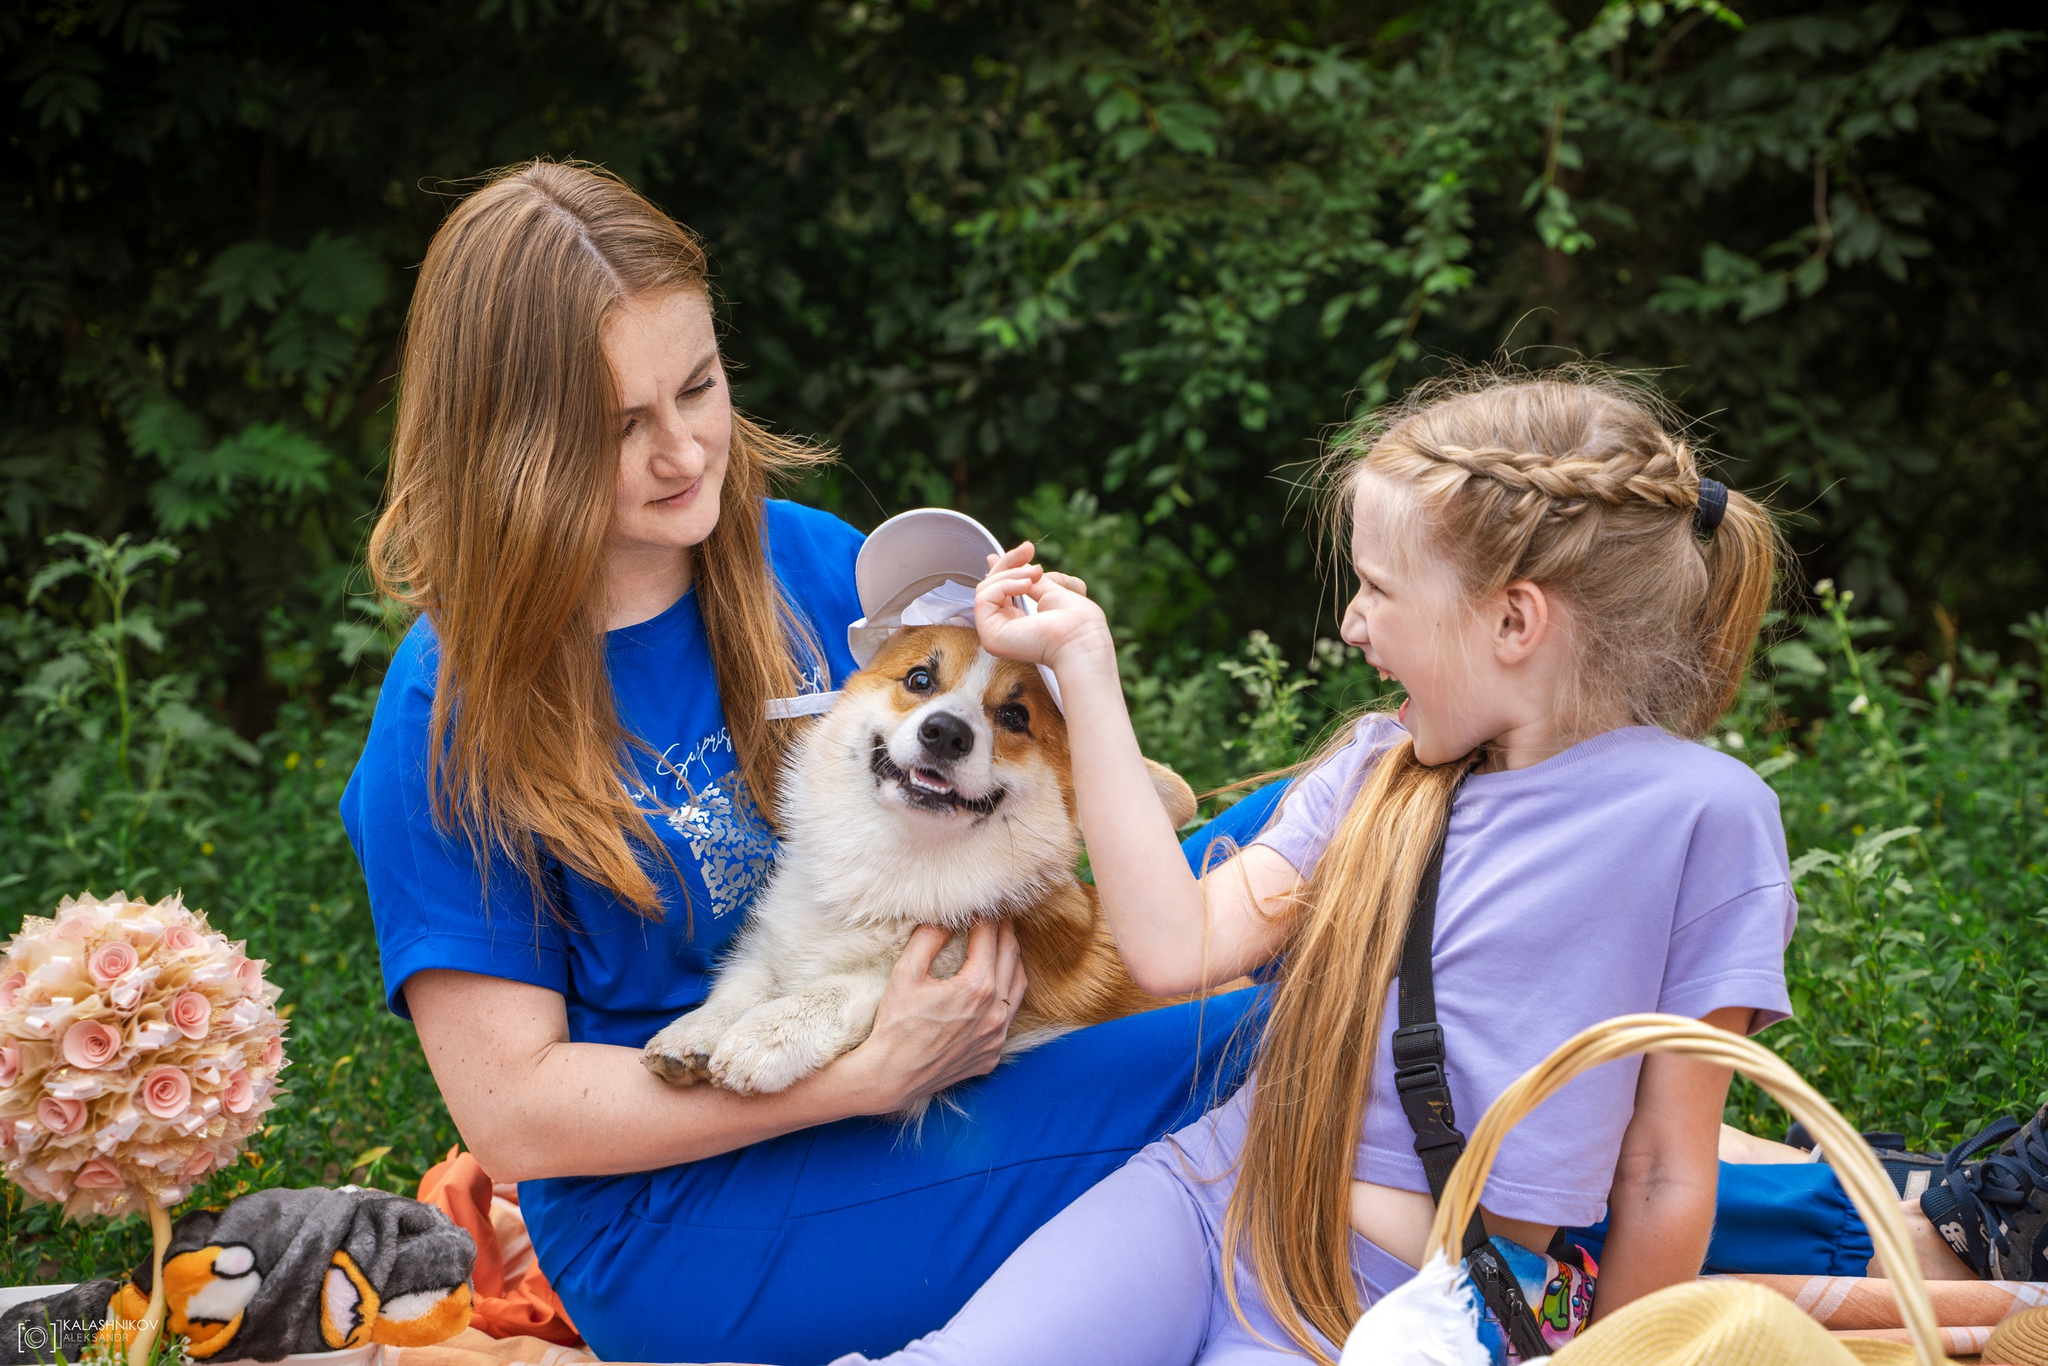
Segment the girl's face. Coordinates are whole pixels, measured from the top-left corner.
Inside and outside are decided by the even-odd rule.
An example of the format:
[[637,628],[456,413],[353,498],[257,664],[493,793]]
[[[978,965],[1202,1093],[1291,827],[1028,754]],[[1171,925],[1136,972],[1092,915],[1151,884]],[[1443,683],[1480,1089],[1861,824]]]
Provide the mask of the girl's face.
[[1352,559],[1361,586],[1345,610],[1340,633],[1344,641],[1362,649],[1369,664],[1401,683],[1409,695],[1398,717],[1413,738],[1417,760],[1429,766],[1449,762],[1514,728],[1522,720],[1524,679],[1504,676],[1497,650],[1496,623],[1487,605],[1473,603],[1462,588],[1455,568],[1422,535],[1420,515],[1406,489],[1382,477],[1367,474],[1358,481],[1353,510]]
[[732,407],[707,297],[687,290],[622,303],[608,320],[601,340],[617,384],[621,434],[613,519],[607,542],[615,556],[663,558],[704,541],[717,523],[731,439]]

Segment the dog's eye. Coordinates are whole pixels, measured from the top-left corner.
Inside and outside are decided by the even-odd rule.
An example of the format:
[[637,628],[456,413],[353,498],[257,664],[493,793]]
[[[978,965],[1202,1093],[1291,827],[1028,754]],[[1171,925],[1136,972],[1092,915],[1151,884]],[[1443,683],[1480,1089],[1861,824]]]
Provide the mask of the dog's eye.
[[1021,732],[1028,730],[1030,717],[1027,709],[1021,705],[1012,703],[998,707],[993,715],[997,725],[1006,730]]
[[932,690],[934,682],[931,670],[919,666],[910,671],[904,679],[904,686],[914,693],[926,693]]

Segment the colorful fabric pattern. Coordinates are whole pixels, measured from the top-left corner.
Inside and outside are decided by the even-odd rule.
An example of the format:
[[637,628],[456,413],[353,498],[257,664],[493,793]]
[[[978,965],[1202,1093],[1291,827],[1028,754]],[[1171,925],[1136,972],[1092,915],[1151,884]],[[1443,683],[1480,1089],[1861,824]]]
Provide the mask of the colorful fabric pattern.
[[[1541,1336],[1553,1351],[1579,1334],[1590,1315],[1599,1268],[1590,1252],[1574,1243],[1574,1259],[1563,1261],[1525,1247],[1502,1236],[1490,1240],[1518,1282],[1535,1315]],[[1491,1310],[1481,1305],[1480,1337],[1496,1366],[1508,1366],[1523,1360],[1508,1341],[1504,1328]]]

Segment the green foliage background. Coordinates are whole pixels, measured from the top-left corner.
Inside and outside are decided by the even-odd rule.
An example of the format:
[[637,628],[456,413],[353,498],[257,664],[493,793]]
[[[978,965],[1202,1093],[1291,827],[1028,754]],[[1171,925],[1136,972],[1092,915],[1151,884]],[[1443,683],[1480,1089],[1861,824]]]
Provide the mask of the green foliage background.
[[[1773,1039],[1856,1117],[1932,1141],[2046,1098],[2041,634],[2008,630],[2046,603],[2042,235],[2043,26],[2033,5],[1461,0],[1432,4],[1127,0],[504,0],[263,6],[231,0],[0,0],[0,922],[7,929],[76,887],[185,894],[277,966],[294,1013],[292,1098],[254,1158],[215,1185],[357,1179],[404,1188],[456,1139],[406,1026],[383,1013],[367,904],[333,810],[372,707],[389,626],[356,567],[381,484],[399,329],[414,267],[442,214],[480,170],[543,154],[612,166],[707,238],[741,401],[773,424],[833,443],[842,463],[797,492],[864,525],[918,501],[960,505],[1097,583],[1123,635],[1129,695],[1151,750],[1208,786],[1287,761],[1336,713],[1377,688],[1330,633],[1300,479],[1329,427],[1462,361],[1596,357],[1644,371],[1687,411],[1733,483],[1770,493],[1789,518],[1805,574],[1855,592],[1806,600],[1722,742],[1765,768],[1782,795],[1808,913],[1791,957],[1803,1014]],[[60,1229],[6,1197],[0,1281],[71,1276],[134,1259],[135,1227]],[[1768,1127],[1767,1106],[1738,1093],[1735,1114]]]

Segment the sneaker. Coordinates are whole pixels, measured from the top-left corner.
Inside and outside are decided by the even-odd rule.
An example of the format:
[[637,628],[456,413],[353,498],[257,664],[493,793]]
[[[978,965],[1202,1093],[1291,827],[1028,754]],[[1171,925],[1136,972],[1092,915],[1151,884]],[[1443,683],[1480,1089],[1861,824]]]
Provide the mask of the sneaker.
[[[2048,1105],[2023,1126],[2005,1117],[1953,1149],[1945,1161],[1942,1177],[1920,1197],[1921,1210],[1952,1249],[1980,1278],[2012,1281],[2048,1280]],[[1996,1142],[1997,1151],[1976,1161],[1970,1160]]]
[[[1928,1190],[1934,1178],[1943,1172],[1946,1160],[1942,1155],[1908,1151],[1904,1134],[1888,1131],[1866,1131],[1860,1135],[1871,1149],[1902,1199],[1919,1198]],[[1801,1122],[1795,1121],[1788,1130],[1784,1141],[1787,1145],[1813,1152],[1817,1161],[1829,1160]]]

